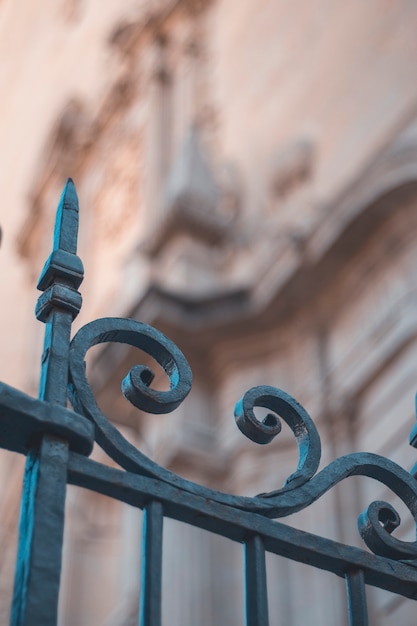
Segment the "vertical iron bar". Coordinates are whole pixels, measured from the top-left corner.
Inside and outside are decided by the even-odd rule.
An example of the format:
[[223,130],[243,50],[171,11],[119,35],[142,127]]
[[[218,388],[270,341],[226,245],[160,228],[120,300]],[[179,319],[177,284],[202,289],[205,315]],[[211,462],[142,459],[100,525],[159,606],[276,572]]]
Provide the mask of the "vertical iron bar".
[[368,626],[368,617],[364,576],[364,575],[362,570],[356,570],[347,573],[345,577],[346,581],[348,601],[349,621],[349,626]]
[[[38,448],[28,453],[22,497],[19,539],[11,622],[12,626],[56,626],[57,620],[67,477],[68,443],[45,433]],[[81,305],[81,296],[76,290],[82,280],[82,265],[76,254],[78,222],[78,201],[73,183],[69,179],[64,189],[58,208],[54,236],[53,250],[42,273],[38,287],[44,293],[39,299],[36,312],[38,319],[46,324],[39,393],[39,398],[53,405],[67,406],[68,362],[71,324]]]
[[161,503],[156,501],[152,501],[144,508],[143,523],[142,575],[141,586],[140,615],[140,626],[161,626],[161,601],[162,579],[162,553],[163,531],[163,507]]
[[42,442],[40,454],[33,452],[28,454],[26,465],[19,530],[19,542],[11,623],[15,626],[38,624],[45,626],[55,626],[57,622],[57,613],[63,533],[63,516],[66,488],[66,466],[68,455],[68,445],[45,435]]
[[268,612],[267,584],[265,555],[265,550],[261,536],[256,535],[245,541],[245,580],[246,602],[246,622],[247,626],[268,626],[269,621]]

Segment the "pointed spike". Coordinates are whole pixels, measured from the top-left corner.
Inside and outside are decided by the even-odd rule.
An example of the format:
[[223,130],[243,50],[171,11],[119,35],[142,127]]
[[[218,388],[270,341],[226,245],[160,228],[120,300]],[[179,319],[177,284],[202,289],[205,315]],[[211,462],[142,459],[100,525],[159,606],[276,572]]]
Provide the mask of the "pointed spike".
[[73,180],[68,178],[61,196],[57,211],[54,235],[54,239],[53,250],[63,250],[72,254],[76,254],[77,250],[78,222],[78,217],[79,209],[77,192]]
[[[57,210],[54,233],[53,249],[43,268],[38,284],[38,289],[42,291],[46,290],[56,281],[64,283],[77,290],[83,279],[83,265],[77,254],[77,244],[79,213],[78,199],[75,186],[72,179],[68,178],[61,195]],[[42,312],[44,305],[41,301],[38,318],[43,320],[44,315]]]

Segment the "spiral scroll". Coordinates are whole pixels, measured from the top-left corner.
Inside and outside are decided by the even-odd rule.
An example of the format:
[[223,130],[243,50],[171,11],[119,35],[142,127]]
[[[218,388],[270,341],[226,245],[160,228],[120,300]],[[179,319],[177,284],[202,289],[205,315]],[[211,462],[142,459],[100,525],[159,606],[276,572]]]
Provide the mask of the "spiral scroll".
[[[255,442],[263,444],[268,443],[281,431],[281,425],[277,416],[281,416],[293,431],[299,450],[299,463],[296,472],[287,478],[284,487],[293,489],[306,483],[316,472],[320,462],[321,450],[320,438],[313,422],[307,412],[293,397],[281,390],[270,386],[258,386],[249,390],[235,406],[235,420],[242,433]],[[267,414],[262,423],[257,419],[254,412],[254,407],[262,407],[274,412]],[[280,489],[277,493],[282,493]]]
[[[169,391],[158,391],[151,388],[154,372],[142,365],[134,366],[122,382],[122,392],[135,407],[150,413],[168,413],[178,407],[191,389],[191,371],[185,358],[178,348],[161,333],[153,328],[134,320],[114,318],[104,318],[88,324],[78,331],[71,344],[70,355],[70,376],[69,395],[73,407],[95,423],[96,442],[122,467],[131,472],[155,478],[184,490],[236,508],[261,514],[271,518],[280,518],[304,509],[319,498],[332,487],[350,475],[361,475],[374,478],[390,488],[406,505],[417,522],[417,483],[414,477],[394,463],[378,455],[361,453],[341,457],[316,474],[320,459],[320,438],[312,420],[303,407],[293,398],[281,390],[267,386],[254,387],[248,391],[236,405],[235,418],[238,427],[249,439],[262,444],[270,442],[282,430],[278,415],[288,424],[294,435],[299,449],[299,461],[296,470],[280,489],[253,497],[230,495],[191,482],[160,466],[130,444],[100,410],[86,377],[85,356],[90,347],[104,342],[120,342],[142,349],[160,364],[169,378],[170,387]],[[400,525],[399,515],[390,504],[378,501],[371,504],[358,520],[359,531],[367,546],[376,554],[395,559],[417,559],[417,542],[400,541],[390,534]],[[254,407],[265,407],[269,412],[262,422],[256,419]]]
[[96,440],[109,455],[127,470],[152,475],[147,458],[126,440],[104,415],[98,407],[86,376],[85,357],[87,352],[92,346],[108,342],[117,342],[141,349],[155,359],[163,368],[169,379],[170,387],[168,391],[153,390],[150,386],[155,374],[146,366],[134,366],[129,372],[122,382],[122,390],[127,399],[136,407],[147,412],[159,414],[171,412],[177,408],[188,394],[191,388],[192,375],[188,363],[179,349],[160,332],[151,327],[131,319],[115,318],[103,318],[90,323],[81,328],[71,342],[69,363],[70,373],[69,395],[71,403],[77,411],[81,412],[94,422],[96,427]]
[[[417,482],[409,473],[395,463],[379,455],[368,453],[356,453],[339,458],[331,463],[302,486],[289,492],[279,491],[261,495],[271,504],[267,514],[270,517],[282,517],[301,510],[305,508],[317,500],[334,486],[349,476],[364,476],[372,478],[385,485],[403,501],[417,523]],[[362,538],[368,547],[376,554],[394,559],[417,559],[417,542],[400,541],[390,534],[400,525],[400,517],[393,507],[385,502],[379,501],[371,503],[367,509],[358,517],[358,528]]]

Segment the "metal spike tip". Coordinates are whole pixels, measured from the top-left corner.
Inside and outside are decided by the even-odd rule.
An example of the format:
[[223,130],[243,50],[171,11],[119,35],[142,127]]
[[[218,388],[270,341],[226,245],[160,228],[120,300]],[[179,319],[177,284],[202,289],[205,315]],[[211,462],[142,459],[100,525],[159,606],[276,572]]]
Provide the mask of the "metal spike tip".
[[68,178],[63,190],[58,206],[55,225],[53,250],[61,249],[72,254],[76,254],[77,248],[78,222],[78,215],[79,211],[78,198],[74,183],[72,179]]

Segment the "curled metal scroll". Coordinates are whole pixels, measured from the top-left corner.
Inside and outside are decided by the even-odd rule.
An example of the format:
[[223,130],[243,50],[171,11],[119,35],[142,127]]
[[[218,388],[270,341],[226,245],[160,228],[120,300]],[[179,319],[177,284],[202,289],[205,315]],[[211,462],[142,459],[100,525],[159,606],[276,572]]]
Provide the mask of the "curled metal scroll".
[[96,441],[114,460],[127,470],[148,475],[154,475],[147,463],[147,458],[128,442],[103,414],[96,403],[93,392],[87,380],[85,358],[87,352],[92,346],[108,342],[116,342],[139,348],[155,359],[163,368],[169,379],[170,387],[169,391],[157,391],[149,387],[155,375],[150,368],[142,365],[133,366],[122,382],[122,390],[126,398],[136,407],[147,412],[161,414],[170,412],[176,409],[188,394],[191,388],[192,374],[186,359],[178,348],[159,331],[135,320],[120,318],[103,318],[87,324],[79,330],[71,342],[69,362],[70,377],[69,390],[70,401],[74,408],[92,420],[96,428]]
[[[72,341],[70,351],[70,375],[69,396],[74,409],[88,417],[95,425],[97,443],[122,467],[131,472],[152,477],[214,501],[272,518],[284,517],[305,508],[346,477],[354,475],[361,475],[374,478],[390,488],[404,502],[417,522],[417,483],[413,476],[396,464],[378,455],[361,453],[341,457],[316,474],[320,459],[320,438],[312,420],[303,407],[292,397],[279,389],[263,386],[251,388],[236,405],[235,418],[239,429],[252,440],[264,444],[272,440],[281,430],[278,415],[288,424],[294,435],[299,449],[299,462],[296,470],[286,481],[282,489],[252,497],[226,494],[191,482],[160,466],[129,443],[98,407],[86,376],[85,356],[90,347],[104,342],[119,342],[140,348],[156,360],[166,372],[170,382],[170,391],[156,391],[150,387],[154,376],[152,371],[144,366],[134,366],[122,382],[123,393],[132,404],[148,413],[168,413],[178,407],[191,389],[191,371],[185,358],[179,349],[158,330],[134,320],[114,318],[104,318],[90,323],[80,329]],[[400,541],[390,534],[401,523],[398,513],[387,503],[378,501],[371,504],[358,520],[359,531],[366,544],[374,553],[394,559],[417,559],[417,542]],[[263,407],[270,411],[262,422],[256,419],[254,407]]]
[[[316,428],[311,418],[307,412],[293,397],[281,390],[270,386],[259,386],[251,389],[236,403],[234,414],[237,425],[243,434],[256,443],[265,444],[270,442],[281,430],[281,426],[278,415],[282,417],[291,429],[296,439],[299,451],[299,461],[296,472],[287,478],[285,487],[293,489],[307,482],[316,472],[320,463],[321,451],[320,439]],[[268,413],[261,423],[257,418],[254,411],[254,407],[262,407],[274,412]]]
[[[170,381],[170,390],[161,392],[149,388],[155,374],[146,366],[134,366],[122,382],[122,390],[126,398],[137,407],[149,413],[166,413],[176,409],[189,392],[191,385],[191,371],[185,358],[179,349],[159,331],[135,320],[119,318],[103,318],[90,323],[81,328],[71,342],[69,362],[70,375],[69,398],[74,409],[91,419],[95,425],[97,443],[122,467],[129,471],[153,477],[191,492],[237,507],[268,515],[272,504],[260,498],[252,498],[225,494],[191,482],[158,465],[132,445],[105,416],[97,405],[86,375],[85,357],[88,350],[95,345],[107,342],[120,342],[139,348],[151,356],[163,367]],[[299,447],[299,461],[297,471],[287,479],[285,486],[277,494],[291,489],[308,481],[316,471],[320,460],[320,440],[314,425],[307,413],[293,398],[281,390],[265,386],[251,389],[236,406],[236,420],[244,432],[249,419],[255,421],[253,410],[255,406],[262,406],[280,414],[293,431]],[[279,419],[271,413],[267,419],[276,425],[268,435],[269,440],[280,431]]]

